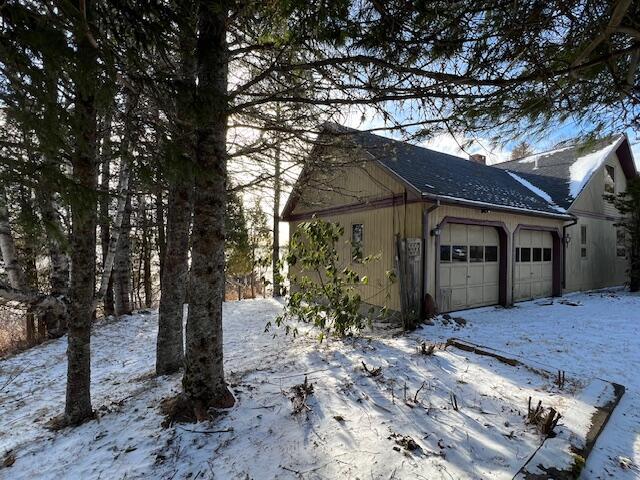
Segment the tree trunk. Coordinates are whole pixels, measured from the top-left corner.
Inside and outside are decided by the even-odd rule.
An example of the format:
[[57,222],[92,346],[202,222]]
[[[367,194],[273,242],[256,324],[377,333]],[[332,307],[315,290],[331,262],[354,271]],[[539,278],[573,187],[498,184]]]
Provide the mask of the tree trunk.
[[127,191],[124,210],[116,250],[113,268],[114,308],[117,316],[132,314],[131,299],[131,243],[130,239],[131,219],[131,195]]
[[141,251],[143,266],[143,276],[144,304],[145,308],[151,308],[153,299],[152,298],[151,260],[151,254],[150,241],[151,231],[149,227],[149,223],[146,208],[146,199],[142,194],[139,198],[140,217],[141,229]]
[[42,219],[45,229],[50,265],[49,282],[50,280],[50,293],[53,295],[67,295],[69,283],[69,260],[67,255],[63,246],[64,231],[58,216],[54,198],[52,192],[48,191],[41,191],[39,195],[40,203],[39,207]]
[[227,81],[228,65],[226,38],[226,29],[228,6],[225,2],[221,4],[200,0],[198,14],[198,40],[196,56],[198,62],[197,129],[197,148],[196,157],[198,170],[195,181],[192,244],[192,260],[189,284],[190,301],[186,331],[185,373],[183,379],[184,392],[193,406],[197,419],[207,418],[208,407],[229,407],[236,402],[225,382],[223,365],[222,310],[225,289],[224,274],[224,261],[226,174]]
[[[103,310],[104,316],[114,315],[115,311],[114,302],[113,286],[112,265],[108,265],[108,256],[110,247],[111,231],[110,233],[109,198],[110,164],[113,152],[111,139],[112,121],[112,113],[110,108],[106,114],[102,141],[101,158],[101,181],[100,185],[101,189],[100,206],[100,237],[102,249],[102,262],[103,272],[108,269],[109,271],[104,290]],[[106,280],[103,278],[100,285],[102,290],[102,284]]]
[[[51,295],[58,296],[64,296],[68,295],[70,269],[66,246],[65,232],[57,210],[55,194],[50,182],[51,176],[57,176],[60,170],[58,157],[62,150],[61,140],[57,140],[53,148],[45,149],[44,156],[45,167],[39,183],[38,203],[45,231],[50,263],[49,281]],[[60,66],[45,53],[43,58],[44,66],[44,82],[43,87],[46,92],[46,103],[44,111],[44,118],[45,124],[50,126],[57,125],[60,120],[58,113],[59,108],[57,90],[60,74],[59,70]],[[57,336],[66,330],[66,325],[46,325],[50,334],[55,331]],[[39,138],[41,144],[50,144],[52,139],[45,135]]]
[[162,183],[161,184],[160,174],[158,174],[156,181],[159,183],[155,197],[156,229],[157,227],[157,243],[159,262],[159,273],[161,279],[164,268],[164,262],[166,254],[165,216],[164,213],[163,194]]
[[0,185],[0,250],[2,253],[2,257],[4,264],[4,268],[7,274],[10,286],[15,289],[20,290],[24,290],[26,284],[23,272],[18,262],[14,238],[11,229],[7,205],[7,198],[5,188]]
[[75,17],[76,65],[78,79],[75,83],[74,120],[75,145],[72,156],[73,178],[79,189],[80,198],[75,198],[72,207],[71,259],[72,269],[69,293],[70,297],[70,312],[67,356],[68,360],[65,418],[67,424],[76,425],[93,416],[90,392],[90,336],[96,267],[96,233],[97,217],[95,193],[97,185],[96,138],[97,133],[95,100],[97,81],[97,50],[91,32],[96,30],[93,21],[93,6],[91,0],[80,0],[75,7],[85,15]]
[[[19,191],[20,217],[20,221],[22,233],[22,239],[20,253],[21,261],[19,262],[23,267],[25,288],[31,291],[38,291],[37,256],[37,231],[36,233],[38,219],[33,208],[31,190],[20,186]],[[26,331],[27,343],[31,345],[44,338],[46,334],[43,323],[38,321],[37,330],[34,311],[28,311],[26,315]]]
[[280,253],[279,244],[279,221],[280,207],[281,185],[281,159],[280,146],[276,144],[276,149],[274,159],[274,192],[273,215],[273,229],[272,234],[273,238],[272,251],[272,268],[273,276],[272,280],[273,290],[273,296],[278,297],[282,295],[280,281],[279,258]]
[[156,371],[158,375],[171,374],[183,368],[184,358],[183,316],[188,279],[188,260],[189,238],[193,206],[193,161],[195,154],[195,140],[193,115],[196,79],[196,65],[194,57],[195,41],[195,25],[192,24],[193,12],[188,7],[182,16],[183,22],[180,26],[179,48],[181,65],[177,83],[175,116],[172,120],[172,145],[166,151],[175,153],[176,157],[168,158],[168,164],[177,164],[177,168],[170,170],[166,177],[169,187],[167,210],[166,247],[161,276],[161,290],[156,357]]

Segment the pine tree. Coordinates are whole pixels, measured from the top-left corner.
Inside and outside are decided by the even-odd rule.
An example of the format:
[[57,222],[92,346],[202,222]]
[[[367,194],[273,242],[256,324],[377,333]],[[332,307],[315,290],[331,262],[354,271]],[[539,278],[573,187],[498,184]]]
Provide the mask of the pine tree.
[[606,195],[605,198],[615,206],[620,214],[621,218],[616,225],[623,230],[629,263],[629,267],[628,271],[630,292],[636,292],[640,290],[640,179],[636,178],[628,180],[626,190],[616,195]]

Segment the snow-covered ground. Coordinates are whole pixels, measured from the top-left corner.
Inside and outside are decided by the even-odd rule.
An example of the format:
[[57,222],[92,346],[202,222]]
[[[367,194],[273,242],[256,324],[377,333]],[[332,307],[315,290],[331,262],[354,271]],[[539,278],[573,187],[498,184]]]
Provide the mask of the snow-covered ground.
[[[92,338],[92,396],[99,420],[52,434],[43,425],[64,407],[66,339],[56,340],[0,362],[0,478],[254,478],[511,478],[540,442],[540,436],[522,421],[529,395],[566,412],[576,403],[569,393],[557,391],[550,381],[527,369],[510,367],[491,359],[449,348],[426,357],[415,349],[424,340],[435,341],[454,336],[522,356],[529,363],[567,371],[567,376],[585,382],[595,376],[625,384],[628,390],[588,461],[582,478],[639,478],[640,459],[640,310],[640,297],[620,292],[613,294],[572,295],[569,299],[582,305],[524,303],[507,310],[487,308],[459,313],[468,321],[464,329],[439,323],[402,337],[318,342],[313,336],[289,337],[264,333],[264,325],[280,311],[281,305],[268,299],[225,303],[225,362],[227,377],[239,400],[236,407],[208,424],[180,425],[163,429],[158,404],[180,388],[180,376],[154,378],[156,313],[140,314],[97,327]],[[302,382],[306,376],[315,387],[307,402],[310,410],[292,416],[291,387]],[[396,443],[408,434],[422,449],[410,453]],[[2,457],[11,449],[16,461],[10,468],[1,469]],[[363,360],[369,368],[382,367],[380,376],[370,376],[362,367]],[[453,392],[461,408],[454,411],[450,399]],[[631,468],[620,467],[620,459],[628,459]]]

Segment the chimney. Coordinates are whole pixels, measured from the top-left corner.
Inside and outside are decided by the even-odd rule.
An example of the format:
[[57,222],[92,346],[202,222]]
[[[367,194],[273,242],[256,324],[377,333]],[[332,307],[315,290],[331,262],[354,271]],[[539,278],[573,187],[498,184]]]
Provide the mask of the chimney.
[[483,165],[486,165],[486,156],[481,154],[472,154],[469,156],[469,160]]

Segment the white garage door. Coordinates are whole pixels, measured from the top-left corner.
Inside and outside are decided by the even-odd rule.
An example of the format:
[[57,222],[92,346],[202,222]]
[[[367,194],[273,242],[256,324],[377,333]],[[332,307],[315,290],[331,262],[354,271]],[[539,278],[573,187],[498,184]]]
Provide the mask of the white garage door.
[[553,241],[550,232],[526,230],[521,230],[514,236],[515,252],[514,301],[528,300],[552,295],[553,275]]
[[456,224],[447,224],[441,233],[440,242],[440,301],[441,311],[449,311],[480,306],[497,304],[499,300],[499,239],[497,231],[494,227],[490,227]]

